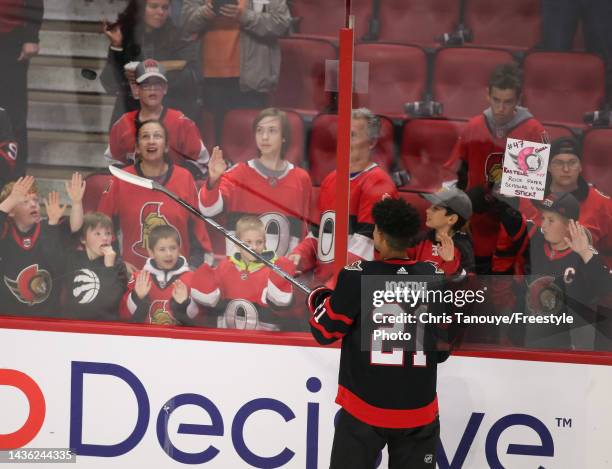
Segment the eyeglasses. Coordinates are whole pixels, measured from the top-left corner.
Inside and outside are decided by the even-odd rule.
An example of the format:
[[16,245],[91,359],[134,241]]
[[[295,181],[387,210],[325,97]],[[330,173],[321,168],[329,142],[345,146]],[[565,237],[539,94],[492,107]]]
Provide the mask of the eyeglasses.
[[580,161],[577,159],[566,161],[555,159],[550,164],[551,167],[558,169],[567,167],[569,169],[574,169],[579,165]]
[[165,83],[159,82],[154,82],[152,83],[148,82],[144,82],[139,85],[143,90],[160,90],[164,88]]

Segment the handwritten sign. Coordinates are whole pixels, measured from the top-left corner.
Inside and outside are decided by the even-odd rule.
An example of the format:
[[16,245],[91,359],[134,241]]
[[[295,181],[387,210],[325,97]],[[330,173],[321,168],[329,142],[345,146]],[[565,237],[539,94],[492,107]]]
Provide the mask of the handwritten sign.
[[550,145],[546,144],[508,138],[506,144],[503,165],[503,171],[500,191],[502,195],[540,200],[544,199],[544,193],[550,149]]

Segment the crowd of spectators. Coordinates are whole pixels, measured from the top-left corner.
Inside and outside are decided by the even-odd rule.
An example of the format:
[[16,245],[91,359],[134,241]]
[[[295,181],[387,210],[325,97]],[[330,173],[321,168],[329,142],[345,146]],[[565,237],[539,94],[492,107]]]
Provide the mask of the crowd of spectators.
[[[270,94],[278,83],[282,58],[278,40],[290,32],[291,16],[286,0],[183,0],[130,0],[115,22],[104,21],[103,33],[110,40],[106,65],[100,78],[105,89],[116,97],[105,158],[132,174],[154,180],[226,227],[257,254],[310,285],[333,284],[336,171],[330,172],[315,192],[308,171],[285,159],[292,137],[287,113],[269,106]],[[302,294],[250,253],[229,242],[162,192],[154,192],[113,177],[100,197],[97,211],[84,214],[82,200],[86,185],[78,173],[65,185],[72,204],[68,221],[56,192],[44,199],[47,219],[43,219],[35,180],[23,175],[27,156],[27,59],[36,54],[43,3],[32,0],[0,0],[0,57],[15,91],[9,95],[0,87],[0,192],[0,301],[8,314],[265,330],[305,330],[307,321]],[[489,106],[467,123],[448,159],[447,168],[458,175],[438,192],[423,196],[431,204],[424,213],[423,230],[405,255],[434,263],[449,277],[461,282],[477,275],[547,275],[560,282],[559,288],[580,285],[580,305],[596,313],[611,284],[606,263],[612,254],[612,200],[581,177],[581,143],[572,136],[552,141],[544,204],[505,197],[499,194],[506,138],[547,143],[549,138],[542,124],[521,104],[522,78],[517,64],[498,64],[485,87]],[[351,124],[348,261],[376,259],[372,207],[381,199],[401,196],[388,171],[372,159],[380,133],[380,119],[367,108],[354,109]],[[252,124],[252,135],[234,137],[254,139],[256,151],[250,160],[231,165],[218,145],[208,151],[199,129],[202,110],[211,114],[219,143],[224,117],[230,109],[261,109]],[[587,47],[606,56],[610,43],[589,10],[583,11],[585,32],[592,35]],[[507,298],[533,298],[533,283],[516,280],[505,284]],[[553,50],[565,48],[566,40],[557,39],[544,27],[542,43]],[[575,14],[552,11],[552,2],[543,2],[543,18]],[[584,337],[578,342],[568,339],[563,346],[593,347]],[[588,296],[581,294],[588,285],[598,286]],[[515,308],[534,306],[526,300]],[[7,17],[4,4],[14,8]]]

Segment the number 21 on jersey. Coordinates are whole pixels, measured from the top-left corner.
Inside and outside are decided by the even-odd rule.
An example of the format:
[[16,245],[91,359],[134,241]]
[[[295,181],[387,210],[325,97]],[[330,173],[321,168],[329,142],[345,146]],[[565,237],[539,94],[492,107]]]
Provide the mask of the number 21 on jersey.
[[[400,305],[396,304],[385,304],[373,310],[372,317],[391,316],[395,317],[395,321],[387,321],[377,329],[372,332],[371,343],[370,361],[372,365],[393,366],[404,366],[405,350],[400,347],[394,347],[389,351],[384,351],[385,337],[380,333],[383,332],[392,337],[399,337],[407,335],[405,322],[401,321],[404,311]],[[421,324],[417,322],[415,334],[411,339],[415,345],[416,352],[411,352],[412,360],[411,366],[423,367],[427,365],[427,357],[423,350],[423,343],[424,329]],[[414,316],[417,318],[423,313],[427,311],[427,305],[421,305],[414,311]]]

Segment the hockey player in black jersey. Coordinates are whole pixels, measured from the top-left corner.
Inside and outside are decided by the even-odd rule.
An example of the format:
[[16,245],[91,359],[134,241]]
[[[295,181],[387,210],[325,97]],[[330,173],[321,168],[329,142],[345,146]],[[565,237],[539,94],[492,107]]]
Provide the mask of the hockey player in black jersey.
[[310,321],[311,330],[318,343],[328,344],[342,338],[338,393],[335,401],[342,407],[337,423],[331,457],[330,469],[374,469],[377,454],[387,445],[389,453],[389,468],[436,468],[436,449],[439,437],[438,405],[436,391],[437,363],[448,358],[448,353],[415,351],[395,347],[389,352],[372,345],[371,351],[363,351],[363,334],[370,334],[367,323],[373,311],[362,311],[361,297],[362,275],[390,276],[401,274],[402,280],[418,277],[443,278],[443,273],[434,263],[413,261],[405,257],[406,249],[419,228],[419,216],[415,209],[401,199],[386,198],[374,205],[372,212],[375,224],[374,243],[380,254],[380,261],[358,261],[346,267],[340,272],[335,290],[319,287],[309,295],[308,304],[313,315]]

